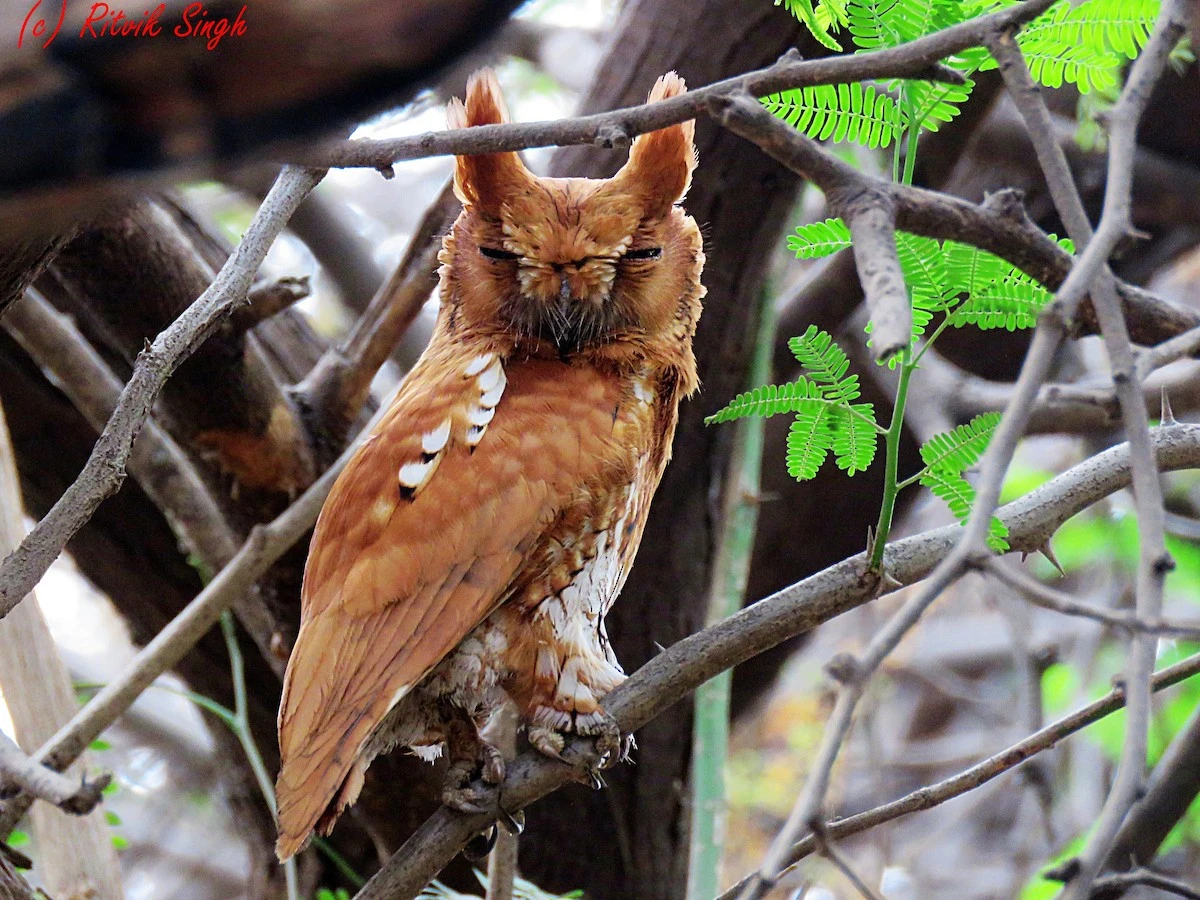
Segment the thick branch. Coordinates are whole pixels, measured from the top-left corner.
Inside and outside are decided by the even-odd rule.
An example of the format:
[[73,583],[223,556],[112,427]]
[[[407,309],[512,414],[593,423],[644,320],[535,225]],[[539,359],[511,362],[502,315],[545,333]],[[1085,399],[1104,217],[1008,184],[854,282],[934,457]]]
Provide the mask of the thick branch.
[[239,246],[208,289],[141,354],[116,409],[77,480],[0,567],[0,619],[31,590],[69,541],[105,498],[116,492],[125,476],[125,465],[136,437],[162,387],[178,365],[194,351],[230,311],[244,302],[253,278],[272,242],[283,228],[292,211],[323,176],[322,171],[290,167],[285,169],[256,215]]
[[[875,597],[881,586],[868,571],[866,555],[861,553],[753,605],[726,620],[678,642],[642,667],[604,701],[624,731],[636,730],[716,674]],[[1032,552],[1043,545],[1062,522],[1106,495],[1129,485],[1128,447],[1120,445],[1087,460],[1038,489],[997,511],[1009,529],[1012,549]],[[490,824],[486,816],[466,816],[444,809],[430,818],[358,895],[358,900],[414,896],[474,835]],[[923,579],[953,548],[963,532],[957,525],[898,541],[888,547],[884,566],[897,584],[882,585],[883,592]],[[570,767],[534,754],[524,754],[511,765],[503,793],[506,808],[516,811],[564,784],[574,776]],[[1178,425],[1153,432],[1162,470],[1200,466],[1200,426]]]

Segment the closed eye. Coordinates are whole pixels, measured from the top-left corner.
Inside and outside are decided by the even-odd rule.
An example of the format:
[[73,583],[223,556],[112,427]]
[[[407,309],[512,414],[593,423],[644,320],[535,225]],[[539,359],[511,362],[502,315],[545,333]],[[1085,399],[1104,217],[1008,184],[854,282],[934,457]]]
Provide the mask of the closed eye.
[[518,259],[520,255],[498,248],[480,246],[479,250],[482,255],[490,259],[500,261],[509,261]]
[[656,259],[660,257],[662,252],[661,248],[653,247],[626,251],[624,258],[627,260],[645,260]]

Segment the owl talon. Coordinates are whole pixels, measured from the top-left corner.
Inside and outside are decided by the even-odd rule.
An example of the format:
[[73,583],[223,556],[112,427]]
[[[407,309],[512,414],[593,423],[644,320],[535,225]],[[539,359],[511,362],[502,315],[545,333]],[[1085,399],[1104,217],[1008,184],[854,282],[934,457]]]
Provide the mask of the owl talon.
[[494,824],[486,830],[477,834],[467,843],[462,852],[464,857],[470,862],[478,862],[488,855],[496,844],[498,834],[498,830]]

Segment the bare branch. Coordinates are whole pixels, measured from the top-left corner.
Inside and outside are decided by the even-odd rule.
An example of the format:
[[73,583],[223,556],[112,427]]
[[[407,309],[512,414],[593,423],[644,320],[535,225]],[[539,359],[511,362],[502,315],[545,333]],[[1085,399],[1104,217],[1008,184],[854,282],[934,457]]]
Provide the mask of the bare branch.
[[[60,770],[76,758],[86,746],[122,715],[155,679],[173,667],[213,625],[225,609],[252,589],[255,582],[313,526],[333,482],[357,448],[357,440],[298,500],[269,524],[256,526],[238,552],[193,601],[139,652],[132,662],[36,752],[37,761]],[[7,835],[29,806],[19,798],[6,804],[0,819],[0,836]],[[386,404],[376,416],[376,421],[386,410]]]
[[1023,572],[1003,565],[996,560],[989,560],[985,565],[985,571],[1010,587],[1036,606],[1065,615],[1086,618],[1129,632],[1143,631],[1152,634],[1200,641],[1200,621],[1184,622],[1163,620],[1145,621],[1133,613],[1115,611],[1080,602],[1065,593],[1056,590],[1040,582]]
[[[240,541],[191,459],[173,438],[152,417],[147,419],[137,440],[133,443],[127,463],[128,469],[168,521],[179,542],[211,572],[219,571],[236,554]],[[101,432],[119,403],[123,385],[69,317],[60,313],[32,289],[0,323],[64,392],[90,425]],[[269,616],[251,593],[234,601],[240,618],[269,663],[282,675],[283,662],[270,649],[274,626]]]
[[237,307],[230,316],[229,325],[236,331],[243,332],[274,316],[310,295],[311,291],[308,276],[297,277],[286,276],[253,288],[248,293],[245,305]]
[[[913,813],[930,809],[973,790],[1007,772],[1119,709],[1125,705],[1123,689],[1118,687],[1105,696],[1043,728],[1013,745],[961,772],[933,785],[923,787],[897,800],[868,811],[826,823],[825,827],[829,836],[839,840]],[[1154,674],[1153,689],[1157,692],[1178,684],[1200,673],[1200,654],[1195,654]],[[789,864],[793,865],[815,852],[815,839],[811,835],[794,846],[789,854]],[[734,900],[750,881],[749,877],[722,894],[719,900]]]
[[283,171],[231,257],[208,289],[140,355],[117,407],[78,478],[14,552],[0,564],[0,618],[7,614],[35,585],[72,536],[87,522],[99,504],[119,488],[133,443],[162,388],[177,366],[196,349],[230,311],[244,302],[252,280],[268,249],[300,201],[323,178],[323,171],[288,167]]
[[[605,706],[625,731],[635,731],[709,678],[873,598],[894,589],[869,572],[865,552],[837,564],[748,607],[733,616],[671,646],[632,675],[628,681],[604,699]],[[1129,484],[1128,448],[1123,444],[1092,457],[997,512],[1008,527],[1012,549],[1032,551],[1043,545],[1063,521],[1110,493]],[[475,833],[490,825],[486,816],[466,816],[443,808],[430,818],[358,895],[359,900],[412,896],[433,878]],[[891,543],[885,557],[885,569],[899,586],[923,579],[956,545],[963,529],[955,525]],[[537,754],[524,754],[512,763],[503,791],[506,809],[519,810],[575,777],[572,768]],[[1200,466],[1200,426],[1177,425],[1153,431],[1161,470]]]
[[0,732],[0,781],[6,793],[16,790],[53,804],[66,812],[76,815],[86,815],[100,803],[103,791],[111,781],[112,775],[106,773],[90,781],[85,778],[79,783],[68,777],[37,763],[29,757],[6,735]]
[[895,212],[888,198],[870,199],[859,196],[846,212],[848,225],[852,235],[855,262],[872,323],[871,342],[872,356],[882,363],[909,347],[912,339],[912,307],[898,257],[895,238]]
[[1092,896],[1103,895],[1115,890],[1123,891],[1136,886],[1150,887],[1189,900],[1200,900],[1200,889],[1195,888],[1182,881],[1144,869],[1138,869],[1130,872],[1112,875],[1096,880],[1092,889]]
[[366,399],[373,378],[419,313],[432,292],[442,236],[461,207],[448,182],[437,198],[426,210],[401,261],[388,279],[378,290],[342,345],[327,351],[295,390],[302,399],[302,406],[321,412],[332,434],[344,435]]
[[434,132],[388,140],[357,140],[338,143],[304,160],[306,164],[325,168],[364,167],[385,169],[401,161],[440,155],[493,153],[549,146],[596,145],[608,147],[625,146],[637,135],[696,118],[716,96],[739,92],[760,96],[799,87],[897,77],[915,78],[960,83],[962,75],[939,64],[943,59],[969,47],[980,45],[993,31],[1029,21],[1048,9],[1054,0],[1028,0],[997,12],[965,22],[903,45],[869,53],[802,60],[791,52],[772,66],[689,91],[682,96],[651,104],[558,121],[482,126],[468,129]]

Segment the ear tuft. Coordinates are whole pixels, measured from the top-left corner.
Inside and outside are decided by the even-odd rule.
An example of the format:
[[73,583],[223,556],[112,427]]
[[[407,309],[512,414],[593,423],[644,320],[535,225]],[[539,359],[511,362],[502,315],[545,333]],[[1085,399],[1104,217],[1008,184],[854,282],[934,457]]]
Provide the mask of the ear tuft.
[[[646,216],[663,216],[684,196],[690,184],[692,172],[696,164],[696,154],[694,146],[694,121],[689,121],[639,136],[633,141],[628,162],[615,177],[623,189],[641,196]],[[648,104],[686,94],[685,80],[673,71],[660,77],[648,95]]]
[[[455,175],[455,193],[464,204],[477,206],[484,214],[497,217],[506,196],[520,183],[532,177],[516,153],[506,152],[457,157]],[[447,121],[450,128],[464,128],[482,125],[504,124],[511,121],[497,80],[491,69],[482,69],[468,78],[465,104],[454,97],[447,106]]]

